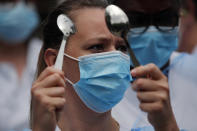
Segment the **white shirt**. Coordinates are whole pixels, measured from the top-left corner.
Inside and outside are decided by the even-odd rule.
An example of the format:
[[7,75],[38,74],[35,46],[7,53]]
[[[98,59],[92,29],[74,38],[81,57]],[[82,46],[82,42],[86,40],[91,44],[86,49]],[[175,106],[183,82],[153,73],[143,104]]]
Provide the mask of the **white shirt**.
[[[133,130],[123,127],[121,124],[120,127],[119,131],[153,131],[155,130],[151,127],[146,127],[135,129],[131,129]],[[57,125],[55,131],[61,131],[59,127]],[[28,129],[28,131],[29,131],[29,130]],[[31,131],[31,130],[30,129],[30,131]]]
[[[120,131],[129,131],[131,130],[124,129],[120,124]],[[55,131],[61,131],[59,127],[57,125]]]
[[147,118],[147,114],[143,112],[139,109],[139,102],[136,95],[136,91],[135,93],[131,88],[128,88],[123,99],[122,99],[120,103],[119,103],[113,108],[112,109],[112,115],[125,130],[123,131],[131,131],[129,130],[137,128],[142,127],[151,126],[148,121]]
[[176,53],[178,52],[173,53],[171,57],[171,63],[169,75],[169,82],[170,90],[171,102],[176,119],[178,124],[180,128],[188,129],[190,131],[197,131],[197,47],[192,54],[180,53]]
[[32,85],[33,79],[34,81],[34,76],[36,69],[38,56],[41,46],[41,41],[37,39],[33,39],[29,45],[28,50],[27,61],[27,65],[24,71],[21,79],[19,80],[15,67],[11,64],[9,63],[5,63],[1,62],[0,65],[0,131],[6,131],[13,130],[20,131],[25,128],[29,128],[29,120],[30,100],[30,89]]

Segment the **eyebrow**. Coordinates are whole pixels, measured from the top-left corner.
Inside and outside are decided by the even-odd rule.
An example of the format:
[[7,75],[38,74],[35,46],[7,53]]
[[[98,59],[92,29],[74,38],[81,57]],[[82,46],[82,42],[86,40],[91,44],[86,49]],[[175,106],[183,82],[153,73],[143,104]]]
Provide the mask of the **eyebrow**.
[[112,40],[112,39],[106,36],[98,36],[94,37],[86,40],[89,41],[104,41],[111,42]]
[[[98,37],[94,37],[86,40],[86,42],[91,42],[95,41],[96,43],[96,41],[103,42],[109,42],[109,44],[112,40],[112,38],[105,36],[96,36]],[[125,43],[123,39],[119,37],[116,37],[115,35],[116,42]]]

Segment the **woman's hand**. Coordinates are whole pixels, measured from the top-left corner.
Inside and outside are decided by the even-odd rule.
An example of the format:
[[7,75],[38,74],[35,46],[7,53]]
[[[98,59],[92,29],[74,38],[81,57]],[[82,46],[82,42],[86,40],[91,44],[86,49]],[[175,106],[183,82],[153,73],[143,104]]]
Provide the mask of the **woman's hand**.
[[56,126],[56,122],[57,122],[59,116],[57,115],[60,114],[56,111],[60,111],[64,106],[65,102],[65,96],[64,98],[65,90],[65,86],[64,73],[52,67],[48,67],[42,72],[36,81],[35,81],[31,90],[32,97],[32,101],[31,105],[32,109],[32,127],[33,131],[54,131]]
[[174,117],[170,102],[169,91],[168,82],[166,77],[162,73],[159,68],[158,68],[153,64],[149,64],[147,65],[138,67],[131,71],[132,76],[137,78],[138,79],[134,81],[132,85],[133,90],[137,91],[137,96],[140,102],[140,109],[143,111],[148,113],[148,118],[149,122],[153,125],[156,131],[177,131],[179,130]]

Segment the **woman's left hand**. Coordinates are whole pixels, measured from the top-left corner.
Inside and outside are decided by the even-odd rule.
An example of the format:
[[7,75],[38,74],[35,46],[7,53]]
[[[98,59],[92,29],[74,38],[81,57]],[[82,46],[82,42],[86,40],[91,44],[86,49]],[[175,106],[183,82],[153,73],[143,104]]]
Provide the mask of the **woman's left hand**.
[[163,74],[157,66],[153,64],[147,64],[149,65],[141,66],[136,68],[131,71],[132,76],[138,78],[133,82],[132,86],[133,90],[137,92],[137,96],[140,102],[139,106],[141,110],[148,113],[148,118],[149,122],[153,125],[156,131],[174,131],[179,130],[171,107],[169,93],[169,89],[167,77]]

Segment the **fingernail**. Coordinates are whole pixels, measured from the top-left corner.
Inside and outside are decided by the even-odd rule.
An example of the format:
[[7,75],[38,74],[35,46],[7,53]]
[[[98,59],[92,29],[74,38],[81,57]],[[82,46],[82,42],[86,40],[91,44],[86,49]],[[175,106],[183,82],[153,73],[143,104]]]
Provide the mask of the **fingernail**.
[[132,76],[136,76],[136,70],[134,69],[132,70],[131,71]]

